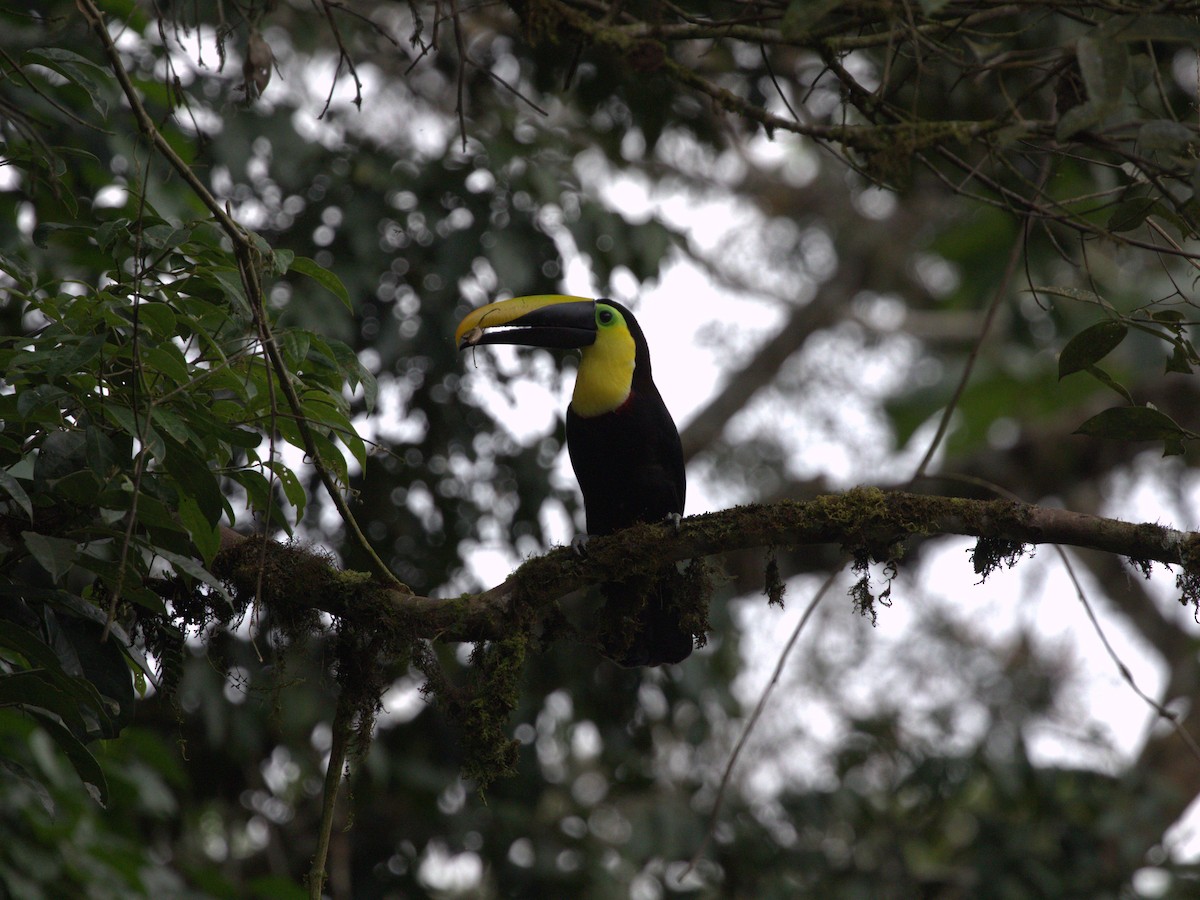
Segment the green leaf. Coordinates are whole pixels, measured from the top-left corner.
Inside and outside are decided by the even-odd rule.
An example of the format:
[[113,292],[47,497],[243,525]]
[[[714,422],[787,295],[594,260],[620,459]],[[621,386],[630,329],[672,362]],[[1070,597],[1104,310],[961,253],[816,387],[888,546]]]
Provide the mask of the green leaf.
[[100,94],[97,77],[102,83],[111,77],[111,73],[82,56],[72,51],[54,47],[43,47],[27,51],[22,57],[23,63],[41,65],[52,70],[86,92],[94,108],[102,116],[106,116],[108,108],[107,102]]
[[157,337],[168,339],[173,338],[177,332],[175,314],[168,304],[160,302],[142,302],[135,307],[140,325],[145,327],[149,333]]
[[305,373],[311,375],[321,369],[325,370],[323,374],[334,377],[326,378],[326,383],[340,391],[348,366],[349,358],[353,359],[354,355],[350,348],[336,340],[325,341],[319,336],[310,334],[309,350],[305,358]]
[[1103,113],[1095,103],[1086,102],[1067,110],[1060,118],[1055,130],[1055,138],[1060,142],[1065,142],[1079,132],[1087,129],[1099,123],[1103,117]]
[[137,514],[139,522],[148,527],[164,529],[175,532],[180,532],[186,530],[182,523],[177,520],[171,510],[157,498],[143,490],[137,494]]
[[[89,666],[94,662],[92,646],[96,645],[104,624],[85,621],[72,615],[60,616],[45,607],[40,614],[48,645],[30,633],[18,641],[15,633],[4,634],[4,643],[14,646],[31,664],[27,670],[0,677],[0,705],[36,706],[54,712],[75,734],[84,737],[100,733],[113,737],[111,707],[97,687]],[[113,641],[106,649],[98,652],[111,658],[115,655],[128,682],[128,667]],[[128,697],[129,687],[116,685],[114,699],[120,702],[120,696]],[[67,592],[45,591],[41,593],[57,598]],[[81,640],[81,631],[88,635]]]
[[38,707],[56,715],[76,734],[86,734],[88,730],[80,711],[80,703],[88,699],[86,693],[70,691],[72,679],[57,664],[52,670],[30,669],[0,676],[0,706]]
[[[105,627],[86,619],[65,615],[57,617],[61,640],[56,643],[66,642],[74,653],[82,672],[82,678],[77,680],[85,683],[98,700],[85,703],[83,712],[96,714],[99,731],[102,737],[109,739],[117,737],[121,730],[132,721],[135,701],[131,668],[118,640],[100,640]],[[90,709],[96,702],[100,704],[100,709]]]
[[82,432],[75,430],[57,430],[48,434],[42,442],[34,467],[34,477],[36,482],[49,482],[86,468],[86,439]]
[[348,309],[353,309],[348,291],[337,275],[308,258],[296,256],[291,262],[290,270],[298,272],[309,277],[338,297]]
[[1177,324],[1183,322],[1185,318],[1182,312],[1176,309],[1166,309],[1151,312],[1150,316],[1153,321],[1171,324]]
[[1075,433],[1107,439],[1134,441],[1165,440],[1179,441],[1192,436],[1168,416],[1157,409],[1141,406],[1113,407],[1092,417],[1079,426]]
[[272,273],[276,275],[282,275],[286,273],[293,264],[295,257],[294,251],[286,249],[274,249],[271,254],[272,264]]
[[35,227],[33,235],[34,244],[41,249],[47,249],[50,237],[57,234],[78,235],[85,240],[93,235],[93,229],[86,226],[52,222],[42,222]]
[[1092,365],[1087,367],[1086,371],[1103,384],[1111,389],[1124,399],[1128,403],[1132,405],[1135,404],[1134,398],[1125,387],[1114,379],[1105,371],[1097,366]]
[[367,452],[365,443],[356,432],[351,431],[340,435],[342,442],[351,453],[353,457],[358,463],[361,469],[365,470],[367,463]]
[[288,329],[281,334],[277,334],[276,338],[285,360],[291,368],[297,368],[307,355],[311,340],[311,335],[303,330],[295,329]]
[[178,505],[178,513],[180,520],[190,535],[193,543],[204,558],[206,565],[211,565],[213,559],[220,548],[220,529],[206,518],[195,499],[191,497],[183,497]]
[[783,16],[780,26],[781,35],[786,40],[793,40],[806,36],[814,25],[842,4],[839,0],[791,0]]
[[336,361],[339,371],[352,387],[356,384],[361,384],[364,391],[364,400],[367,412],[374,410],[378,395],[378,384],[376,378],[362,363],[353,349],[340,341],[330,340],[326,346]]
[[[89,548],[100,550],[106,555],[98,555],[85,551],[80,554],[79,566],[100,576],[104,582],[103,589],[107,597],[111,587],[119,583],[121,599],[130,601],[144,607],[156,615],[168,615],[163,599],[147,587],[144,583],[140,566],[126,566],[123,571],[111,557],[113,547],[109,541],[89,543]],[[134,544],[143,550],[158,549],[147,547],[135,537]]]
[[74,374],[82,370],[98,356],[106,341],[104,335],[88,335],[81,338],[73,337],[55,348],[48,358],[42,353],[42,370],[48,378],[56,378],[62,375]]
[[322,425],[342,435],[355,434],[354,427],[344,411],[344,399],[340,396],[316,390],[309,390],[300,395],[301,409],[306,419],[312,423]]
[[186,384],[190,378],[188,367],[181,350],[173,343],[165,341],[161,344],[143,351],[142,356],[143,363],[165,376],[176,386]]
[[190,237],[191,228],[178,228],[165,223],[148,226],[142,229],[141,234],[143,244],[152,249],[161,251],[175,248]]
[[1189,354],[1188,350],[1183,343],[1175,343],[1171,356],[1166,363],[1165,371],[1186,374],[1191,374],[1193,370],[1191,363],[1191,358],[1193,354]]
[[244,428],[231,428],[224,436],[230,445],[245,449],[251,449],[256,447],[262,442],[264,435],[260,432],[252,429]]
[[60,478],[51,480],[49,486],[56,497],[81,507],[88,506],[95,502],[101,490],[102,485],[96,472],[88,468],[83,468]]
[[55,669],[61,667],[61,663],[51,647],[30,631],[9,620],[0,619],[0,645],[21,655],[31,668]]
[[1073,337],[1064,347],[1059,356],[1058,376],[1060,380],[1067,375],[1084,370],[1101,360],[1121,343],[1128,333],[1128,327],[1121,322],[1110,320],[1092,325]]
[[364,390],[364,405],[367,413],[373,412],[377,404],[379,389],[377,378],[366,367],[359,363],[356,372],[358,379]]
[[277,475],[285,496],[296,512],[297,522],[303,517],[307,501],[307,495],[302,482],[293,470],[281,462],[273,460],[265,464]]
[[1125,44],[1097,34],[1081,37],[1076,43],[1076,54],[1081,73],[1088,92],[1089,101],[1104,115],[1119,105],[1129,71],[1129,51]]
[[122,217],[103,222],[96,228],[95,239],[101,249],[110,252],[117,246],[126,246],[129,240],[130,232],[130,220]]
[[1123,232],[1131,230],[1141,225],[1148,215],[1152,213],[1158,205],[1157,197],[1136,197],[1121,202],[1112,212],[1107,223],[1108,229],[1113,232]]
[[82,743],[53,715],[32,708],[27,711],[51,737],[68,758],[76,772],[95,801],[102,806],[106,805],[108,798],[107,784],[102,770],[96,760]]
[[249,507],[260,512],[268,510],[271,504],[271,496],[270,485],[266,476],[256,469],[235,469],[229,476],[246,490]]
[[34,270],[23,260],[0,252],[0,270],[10,275],[22,288],[28,288],[32,286],[34,278]]
[[1187,16],[1134,14],[1114,17],[1105,22],[1097,31],[1105,37],[1115,40],[1131,42],[1154,41],[1185,43],[1200,46],[1200,22]]
[[227,298],[231,301],[230,305],[243,315],[249,317],[251,313],[251,308],[245,294],[240,274],[236,269],[228,267],[204,267],[197,269],[197,273],[209,276],[219,284]]
[[1093,291],[1078,288],[1053,286],[1037,286],[1029,289],[1036,294],[1046,294],[1076,301],[1091,303],[1107,308],[1109,304],[1101,297]]
[[[110,636],[116,639],[125,657],[138,667],[157,685],[155,672],[142,653],[134,646],[128,634],[119,623],[108,620],[107,614],[88,601],[65,590],[55,590],[47,593],[46,602],[72,616],[89,621],[101,628],[108,628]],[[81,565],[87,565],[87,554],[82,554]]]
[[47,788],[39,781],[29,774],[27,770],[18,764],[10,760],[0,759],[0,772],[4,772],[4,777],[9,780],[16,779],[36,798],[49,817],[53,818],[56,814],[56,806]]
[[68,396],[66,392],[57,386],[42,384],[18,393],[17,404],[18,415],[23,419],[30,419],[37,415],[45,415],[45,421],[57,420],[60,416],[61,406]]
[[337,482],[342,485],[348,484],[348,469],[344,455],[331,440],[315,428],[310,428],[313,443],[322,462],[334,477]]
[[142,430],[132,410],[127,407],[118,405],[114,403],[105,403],[104,408],[104,415],[131,437],[140,439]]
[[199,439],[187,425],[182,418],[167,408],[160,406],[154,406],[151,410],[151,417],[154,423],[165,433],[183,445],[193,445],[201,443]]
[[0,470],[0,487],[10,496],[32,521],[33,515],[31,500],[20,482],[7,470]]
[[166,469],[173,478],[182,502],[185,497],[192,497],[198,505],[206,520],[215,528],[229,505],[220,488],[218,476],[207,463],[181,444],[171,443],[165,462]]
[[75,541],[53,537],[24,530],[22,537],[26,547],[37,562],[57,581],[69,571],[79,556]]
[[1170,120],[1153,120],[1145,123],[1139,130],[1137,141],[1137,149],[1144,153],[1155,151],[1160,151],[1176,155],[1186,154],[1191,146],[1198,138],[1194,129],[1181,123]]

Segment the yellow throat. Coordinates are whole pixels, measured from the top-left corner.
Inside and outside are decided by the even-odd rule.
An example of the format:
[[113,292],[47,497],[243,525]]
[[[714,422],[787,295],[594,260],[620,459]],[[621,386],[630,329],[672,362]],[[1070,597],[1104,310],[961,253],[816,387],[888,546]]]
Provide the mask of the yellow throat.
[[597,338],[593,344],[582,349],[582,355],[570,407],[581,417],[591,417],[614,411],[624,403],[631,392],[636,352],[635,342],[621,314],[616,310],[602,304],[597,304]]

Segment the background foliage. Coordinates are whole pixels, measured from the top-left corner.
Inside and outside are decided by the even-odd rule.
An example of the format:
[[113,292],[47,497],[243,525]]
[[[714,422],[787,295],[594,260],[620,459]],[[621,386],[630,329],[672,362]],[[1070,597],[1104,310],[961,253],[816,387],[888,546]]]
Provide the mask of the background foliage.
[[[101,13],[84,0],[1,10],[0,327],[0,766],[0,883],[11,896],[304,896],[346,647],[329,623],[235,595],[212,573],[225,525],[327,547],[348,571],[375,567],[344,526],[322,481],[347,494],[369,544],[416,594],[451,596],[571,535],[579,501],[561,463],[563,371],[547,354],[458,357],[449,336],[464,310],[499,294],[566,289],[632,301],[654,340],[657,377],[679,414],[689,465],[690,511],[925,475],[918,487],[985,497],[997,488],[1029,501],[1188,527],[1195,520],[1193,296],[1196,228],[1197,5],[753,2],[631,5],[551,0],[497,4],[106,3]],[[622,671],[579,644],[554,642],[527,657],[509,730],[519,746],[514,775],[480,794],[461,778],[463,731],[418,691],[426,676],[406,653],[387,657],[372,677],[389,686],[372,742],[359,747],[330,853],[328,890],[336,897],[437,896],[1190,896],[1195,874],[1165,835],[1200,789],[1200,762],[1113,671],[1047,628],[1047,609],[1077,602],[1051,552],[975,590],[957,544],[912,546],[877,629],[826,600],[709,825],[723,769],[788,630],[762,600],[763,554],[730,554],[713,611],[710,646],[672,671]],[[1144,582],[1113,556],[1072,554],[1087,596],[1141,686],[1171,709],[1187,709],[1198,691],[1194,623],[1173,604],[1171,573]],[[793,620],[839,554],[776,551]],[[469,682],[467,652],[433,645],[448,682]],[[922,463],[941,422],[945,441]]]

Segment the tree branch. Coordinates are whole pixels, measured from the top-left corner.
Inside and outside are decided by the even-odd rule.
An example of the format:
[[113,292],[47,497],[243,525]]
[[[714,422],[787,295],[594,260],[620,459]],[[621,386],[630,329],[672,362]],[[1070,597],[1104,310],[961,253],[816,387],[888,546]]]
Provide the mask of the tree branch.
[[[461,641],[495,640],[512,633],[514,621],[545,620],[554,615],[558,600],[587,585],[622,579],[678,561],[756,547],[773,548],[833,543],[880,560],[899,560],[905,539],[962,534],[985,539],[974,553],[975,570],[983,576],[1028,545],[1053,544],[1089,548],[1138,560],[1185,566],[1180,578],[1187,601],[1193,602],[1186,577],[1200,569],[1200,534],[1008,501],[986,501],[857,488],[840,495],[827,495],[805,502],[785,501],[769,505],[752,505],[685,518],[678,531],[665,525],[642,524],[590,541],[584,559],[565,546],[526,561],[501,584],[479,594],[447,598],[422,597],[389,588],[357,573],[337,572],[326,561],[323,578],[309,567],[280,560],[267,564],[268,577],[263,580],[264,601],[307,606],[374,629],[395,628],[415,638]],[[213,569],[233,585],[243,600],[255,591],[260,576],[257,540],[228,537]],[[270,544],[271,554],[306,554],[294,546]]]

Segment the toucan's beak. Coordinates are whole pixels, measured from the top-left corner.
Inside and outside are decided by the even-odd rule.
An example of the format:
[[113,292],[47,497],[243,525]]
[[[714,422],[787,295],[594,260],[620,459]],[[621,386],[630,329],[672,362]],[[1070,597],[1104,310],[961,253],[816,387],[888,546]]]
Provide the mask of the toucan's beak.
[[594,343],[596,338],[595,301],[587,298],[559,295],[535,295],[494,302],[475,310],[459,323],[456,332],[456,344],[460,350],[483,344],[509,344],[566,349],[586,347]]

